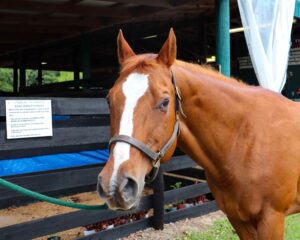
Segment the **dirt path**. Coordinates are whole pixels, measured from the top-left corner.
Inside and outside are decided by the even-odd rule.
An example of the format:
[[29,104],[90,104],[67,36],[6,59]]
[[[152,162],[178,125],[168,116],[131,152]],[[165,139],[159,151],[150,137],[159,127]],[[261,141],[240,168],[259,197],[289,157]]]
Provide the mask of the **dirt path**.
[[[33,220],[47,217],[65,213],[69,212],[78,211],[75,209],[69,208],[51,204],[43,202],[34,203],[26,206],[16,207],[11,207],[4,209],[0,210],[0,227],[1,227]],[[83,203],[92,205],[96,204],[100,204],[102,203],[98,196],[96,192],[85,192],[87,193],[82,193],[66,197],[60,198],[66,200],[70,200],[74,202]],[[70,230],[59,233],[51,234],[59,236],[64,240],[75,239],[76,237],[83,236],[84,227],[80,227]],[[37,239],[42,240],[47,239],[47,236]]]
[[[4,209],[0,210],[0,227],[2,227],[32,220],[52,216],[69,212],[77,211],[77,209],[70,208],[51,204],[44,202],[39,202],[31,204],[25,206],[17,207],[11,207]],[[61,199],[67,200],[75,202],[89,204],[91,205],[96,204],[100,204],[102,203],[98,196],[96,192],[88,192],[82,193],[66,197],[62,197]]]

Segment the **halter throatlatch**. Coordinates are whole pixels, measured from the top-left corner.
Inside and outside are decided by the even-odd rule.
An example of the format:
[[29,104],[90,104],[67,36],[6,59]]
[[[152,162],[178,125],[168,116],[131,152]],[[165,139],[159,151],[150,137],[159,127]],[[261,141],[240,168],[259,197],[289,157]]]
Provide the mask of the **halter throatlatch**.
[[174,75],[172,71],[171,70],[172,79],[172,83],[174,87],[175,91],[175,107],[176,121],[175,123],[173,132],[166,144],[162,147],[160,151],[156,152],[152,151],[148,146],[137,139],[130,136],[124,135],[117,135],[111,138],[109,144],[109,150],[113,143],[120,142],[124,142],[129,144],[142,152],[151,159],[152,167],[153,167],[149,175],[146,176],[145,181],[147,183],[151,183],[156,177],[157,176],[160,165],[160,161],[164,158],[165,155],[176,139],[179,133],[179,115],[180,113],[184,116],[186,117],[182,109],[181,104],[181,99],[180,92],[176,84],[176,80]]

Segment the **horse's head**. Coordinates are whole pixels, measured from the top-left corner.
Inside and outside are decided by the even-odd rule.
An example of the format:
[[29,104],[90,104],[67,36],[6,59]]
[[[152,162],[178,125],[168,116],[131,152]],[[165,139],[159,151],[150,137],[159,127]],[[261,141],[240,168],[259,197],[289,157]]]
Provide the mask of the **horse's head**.
[[[99,195],[104,198],[111,209],[120,209],[127,210],[137,206],[140,200],[145,181],[145,177],[157,166],[156,162],[169,160],[175,149],[178,129],[174,130],[177,123],[176,118],[176,93],[172,79],[171,67],[176,58],[176,38],[171,28],[168,38],[158,54],[150,54],[136,55],[124,38],[121,31],[118,36],[118,55],[121,66],[121,70],[120,75],[107,97],[110,106],[111,132],[113,137],[110,144],[110,155],[107,163],[99,175],[98,186]],[[159,154],[162,150],[166,154]]]

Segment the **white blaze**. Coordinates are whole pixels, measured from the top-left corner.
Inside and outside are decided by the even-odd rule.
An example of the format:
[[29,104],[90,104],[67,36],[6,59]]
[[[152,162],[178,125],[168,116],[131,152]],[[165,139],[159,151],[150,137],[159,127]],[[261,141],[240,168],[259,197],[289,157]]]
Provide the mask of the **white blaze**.
[[[133,128],[133,120],[134,110],[137,104],[139,99],[144,95],[148,88],[148,75],[137,73],[131,73],[123,84],[122,86],[122,90],[125,97],[125,103],[123,112],[121,118],[119,130],[119,135],[123,135],[132,136]],[[111,181],[110,186],[112,192],[116,183],[116,178],[118,170],[121,164],[130,158],[130,144],[122,142],[117,142],[113,150],[114,162],[113,172],[111,177]]]

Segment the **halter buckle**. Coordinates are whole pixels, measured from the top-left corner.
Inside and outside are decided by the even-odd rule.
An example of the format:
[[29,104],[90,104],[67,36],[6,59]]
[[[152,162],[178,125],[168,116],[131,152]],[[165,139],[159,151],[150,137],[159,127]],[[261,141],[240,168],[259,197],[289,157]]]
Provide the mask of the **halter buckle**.
[[160,163],[161,160],[164,156],[162,152],[158,152],[157,154],[157,158],[153,161],[153,167],[157,167],[161,164]]
[[176,85],[175,88],[176,94],[179,100],[181,101],[182,99],[181,98],[181,94],[179,89]]

